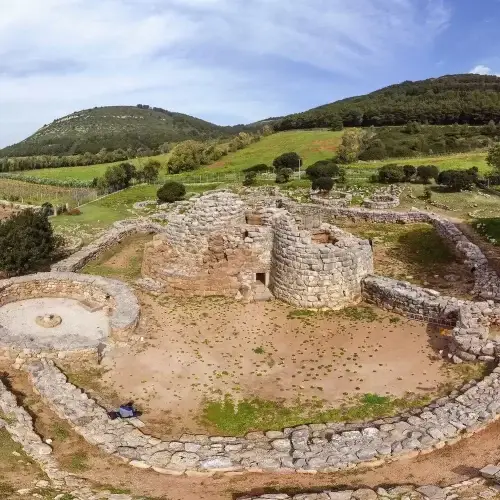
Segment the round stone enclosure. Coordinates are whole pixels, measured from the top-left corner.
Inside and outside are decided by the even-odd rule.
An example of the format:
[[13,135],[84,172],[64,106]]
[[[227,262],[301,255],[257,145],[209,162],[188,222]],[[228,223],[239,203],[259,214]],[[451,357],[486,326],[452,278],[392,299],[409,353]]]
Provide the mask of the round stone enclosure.
[[[109,329],[109,319],[103,306],[97,309],[90,309],[82,302],[74,299],[49,297],[50,298],[41,298],[27,299],[9,303],[0,308],[0,334],[1,338],[0,344],[18,345],[30,349],[55,350],[68,351],[94,348],[106,339]],[[46,315],[40,316],[40,311],[45,311]]]
[[135,328],[138,322],[140,311],[138,300],[130,288],[121,281],[82,274],[50,272],[12,278],[0,281],[0,348],[68,351],[95,348],[109,336],[114,339],[124,341]]

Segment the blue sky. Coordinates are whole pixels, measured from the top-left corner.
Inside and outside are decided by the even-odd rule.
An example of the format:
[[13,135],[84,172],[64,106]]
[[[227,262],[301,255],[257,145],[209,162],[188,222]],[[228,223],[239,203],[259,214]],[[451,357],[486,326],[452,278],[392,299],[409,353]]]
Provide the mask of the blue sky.
[[300,111],[345,97],[362,94],[404,80],[415,80],[447,74],[475,72],[500,75],[500,0],[0,0],[0,147],[21,140],[46,123],[77,110],[96,106],[144,103],[194,115],[221,124],[235,124]]

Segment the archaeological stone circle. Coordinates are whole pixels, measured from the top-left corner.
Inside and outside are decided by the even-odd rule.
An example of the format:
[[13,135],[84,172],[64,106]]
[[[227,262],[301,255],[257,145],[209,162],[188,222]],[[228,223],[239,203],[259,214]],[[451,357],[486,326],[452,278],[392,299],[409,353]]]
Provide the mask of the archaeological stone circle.
[[[399,314],[451,328],[447,357],[455,363],[482,361],[496,362],[500,355],[500,344],[489,328],[500,323],[500,280],[479,247],[469,241],[455,224],[432,213],[417,211],[399,212],[330,205],[300,204],[275,192],[264,196],[238,195],[224,190],[212,192],[178,204],[158,218],[169,222],[165,225],[146,217],[118,223],[98,240],[54,265],[51,272],[0,281],[0,325],[4,306],[42,298],[73,299],[106,311],[110,328],[98,343],[126,342],[138,322],[140,307],[133,290],[120,281],[76,274],[84,265],[133,233],[153,233],[155,238],[145,246],[142,277],[136,284],[172,295],[225,295],[241,301],[263,300],[273,296],[297,307],[338,309],[363,300]],[[27,370],[36,391],[59,417],[67,421],[86,441],[140,469],[152,469],[161,474],[214,474],[218,472],[332,472],[360,466],[370,466],[430,452],[476,433],[500,417],[500,367],[478,382],[471,382],[432,403],[397,416],[364,423],[315,423],[289,428],[249,433],[243,437],[184,435],[175,440],[161,440],[142,433],[131,421],[109,419],[104,408],[71,383],[40,346],[27,347],[2,324],[1,341],[6,356],[13,349],[17,365]],[[473,301],[447,297],[436,291],[374,274],[371,244],[334,226],[336,218],[400,224],[430,223],[474,275]],[[27,430],[19,441],[58,478],[48,457],[51,451],[33,432],[31,419],[20,419]],[[8,389],[0,384],[0,411],[13,411],[16,404]],[[68,320],[62,313],[58,329]],[[56,313],[41,311],[39,315],[50,317]],[[352,491],[345,499],[358,499]],[[262,498],[288,499],[282,495]]]

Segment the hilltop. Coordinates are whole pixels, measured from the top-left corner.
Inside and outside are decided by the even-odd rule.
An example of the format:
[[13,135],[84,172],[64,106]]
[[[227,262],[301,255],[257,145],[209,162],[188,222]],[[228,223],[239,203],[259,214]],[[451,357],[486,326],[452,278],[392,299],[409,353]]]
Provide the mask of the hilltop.
[[202,140],[233,135],[244,129],[257,127],[238,125],[234,127],[219,126],[195,117],[158,108],[152,108],[146,105],[136,106],[116,106],[102,107],[79,111],[58,119],[43,127],[23,141],[0,150],[0,156],[68,155],[99,152],[103,148],[111,150],[124,149],[141,150],[156,150],[166,143],[177,142],[189,139],[198,139]]
[[273,124],[276,130],[283,130],[332,126],[333,119],[340,116],[345,126],[368,126],[403,125],[411,121],[417,121],[436,125],[463,124],[477,125],[486,124],[491,120],[498,122],[500,118],[500,78],[495,76],[470,74],[451,75],[414,82],[409,81],[389,86],[365,95],[344,99],[303,112],[283,117]]

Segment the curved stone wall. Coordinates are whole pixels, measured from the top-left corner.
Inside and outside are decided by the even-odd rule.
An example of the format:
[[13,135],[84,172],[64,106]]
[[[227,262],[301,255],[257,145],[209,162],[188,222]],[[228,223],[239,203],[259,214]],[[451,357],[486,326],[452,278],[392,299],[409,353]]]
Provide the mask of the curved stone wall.
[[322,225],[322,232],[330,241],[322,244],[314,242],[310,231],[299,231],[292,216],[283,215],[274,221],[274,239],[271,263],[271,290],[276,298],[299,307],[310,308],[324,307],[338,308],[361,300],[361,279],[373,271],[373,256],[369,241],[359,239],[332,226]]
[[71,255],[67,258],[56,263],[51,266],[51,271],[58,272],[75,272],[80,270],[89,262],[97,258],[110,248],[119,243],[124,239],[134,234],[154,234],[163,232],[166,228],[147,219],[138,219],[136,220],[127,220],[114,223],[111,228],[100,237],[88,245]]
[[[130,334],[135,328],[139,319],[140,309],[137,298],[128,286],[123,282],[96,276],[84,275],[72,273],[63,273],[49,272],[11,278],[0,281],[0,307],[8,303],[27,299],[52,297],[76,299],[81,302],[88,303],[91,307],[96,305],[107,308],[109,312],[109,334],[114,338],[120,340],[126,340]],[[9,345],[7,331],[1,340],[5,347],[16,348],[16,345]]]
[[398,196],[388,195],[379,195],[379,196],[363,199],[363,207],[370,209],[375,209],[377,210],[394,208],[400,205],[400,200]]

